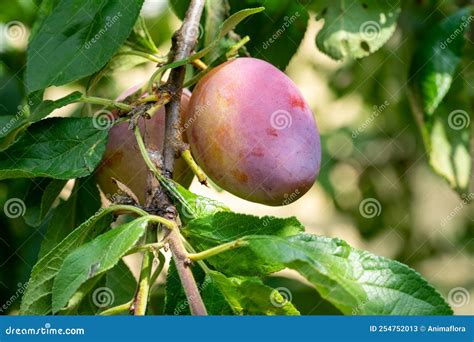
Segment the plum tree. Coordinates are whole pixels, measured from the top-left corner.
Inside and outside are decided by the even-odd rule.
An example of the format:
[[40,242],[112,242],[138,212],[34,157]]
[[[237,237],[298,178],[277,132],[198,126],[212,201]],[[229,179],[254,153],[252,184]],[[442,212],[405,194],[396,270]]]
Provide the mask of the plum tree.
[[285,205],[302,196],[313,184],[319,172],[321,155],[319,133],[312,112],[294,83],[282,72],[267,62],[253,58],[240,58],[227,62],[210,71],[197,85],[190,100],[189,110],[184,112],[188,138],[192,152],[197,162],[214,182],[224,189],[244,199],[269,205]]
[[[145,200],[147,184],[147,175],[148,169],[139,150],[134,134],[129,128],[129,122],[123,122],[116,125],[110,129],[108,141],[105,153],[96,174],[96,180],[104,194],[109,197],[116,193],[118,189],[117,185],[113,181],[114,178],[129,187],[137,197],[142,204]],[[149,120],[142,118],[139,119],[139,125],[141,133],[145,140],[148,140],[148,146],[156,150],[161,151],[164,139],[165,123],[165,110],[162,106]],[[193,175],[184,160],[180,158],[176,162],[173,179],[188,188],[191,183]],[[184,90],[181,100],[181,111],[183,112],[187,110],[191,93],[187,90]],[[117,100],[122,100],[136,91],[138,87],[133,87],[121,95]]]

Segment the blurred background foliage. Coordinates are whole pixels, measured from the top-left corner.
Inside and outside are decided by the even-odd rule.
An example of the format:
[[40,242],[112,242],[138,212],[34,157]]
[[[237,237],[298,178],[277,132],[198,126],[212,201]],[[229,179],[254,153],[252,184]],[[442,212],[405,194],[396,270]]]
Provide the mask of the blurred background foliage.
[[[302,6],[310,9],[306,33],[299,38],[302,42],[285,70],[302,91],[314,113],[322,136],[323,156],[321,173],[312,190],[300,200],[288,206],[273,208],[247,202],[214,188],[206,189],[195,182],[191,187],[192,191],[223,201],[236,211],[260,215],[297,216],[310,232],[344,239],[355,247],[366,249],[376,254],[396,259],[416,269],[447,298],[451,288],[462,287],[469,291],[471,299],[467,304],[453,308],[457,314],[474,314],[474,207],[456,194],[445,181],[430,169],[421,136],[408,101],[407,86],[410,63],[413,53],[422,40],[422,32],[470,2],[450,0],[440,1],[431,0],[403,1],[396,32],[380,50],[362,59],[335,62],[318,50],[314,43],[316,33],[321,29],[322,21],[316,21],[313,2],[307,0],[297,3],[292,1],[268,2],[268,12],[241,24],[239,34],[271,35],[275,28],[269,27],[281,14],[278,9],[287,6]],[[25,100],[23,81],[28,36],[37,14],[38,0],[0,2],[0,115],[14,114]],[[47,222],[37,229],[27,226],[22,218],[9,218],[0,210],[0,304],[9,303],[2,314],[15,313],[20,303],[17,297],[36,260]],[[296,273],[285,271],[265,281],[275,287],[282,286],[291,290],[293,301],[303,314],[338,314],[337,310],[320,298]],[[171,36],[180,23],[166,0],[148,0],[141,11],[146,24],[160,51],[165,52],[169,49]],[[118,69],[104,77],[93,89],[94,95],[113,98],[125,89],[147,80],[155,65],[138,60],[132,70]],[[465,50],[462,65],[456,73],[454,84],[443,104],[449,112],[455,108],[460,86],[467,90],[472,113],[474,106],[474,31],[471,27]],[[28,190],[37,184],[31,179],[0,181],[0,208],[11,198],[25,199]],[[266,59],[266,54],[277,54],[282,68],[286,63],[285,55],[293,48],[290,41],[283,37],[275,46],[265,49],[249,43],[248,47],[255,57]],[[47,89],[45,98],[56,99],[76,89],[85,90],[88,79],[71,86]],[[360,203],[367,198],[375,198],[381,204],[373,218],[361,214]],[[152,312],[160,313],[163,306],[164,285],[158,285],[153,293]],[[54,116],[78,115],[83,109],[78,103],[53,112]],[[20,39],[5,39],[5,30],[12,22],[19,23]],[[127,262],[136,275],[138,261],[130,258]],[[60,197],[66,198],[69,192],[63,191]],[[236,9],[238,1],[230,1]],[[296,33],[289,30],[290,39]],[[254,3],[266,5],[263,0]]]

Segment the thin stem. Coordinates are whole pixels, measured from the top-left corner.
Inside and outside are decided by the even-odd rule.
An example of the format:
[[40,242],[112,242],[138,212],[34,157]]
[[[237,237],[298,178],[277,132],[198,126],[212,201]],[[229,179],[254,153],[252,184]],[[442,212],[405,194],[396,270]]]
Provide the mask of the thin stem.
[[[192,253],[196,253],[195,249],[192,246],[184,237],[184,236],[181,235],[181,238],[183,243],[188,251]],[[203,260],[196,260],[196,261],[206,274],[210,272],[210,270],[207,266]]]
[[153,73],[148,82],[146,90],[149,92],[147,93],[152,93],[153,91],[153,85],[157,79],[159,83],[160,82],[164,72],[168,69],[167,66],[164,66],[160,67]]
[[150,223],[162,224],[163,225],[169,230],[173,231],[174,230],[179,230],[179,228],[176,222],[160,216],[154,215],[150,215],[146,213],[145,215],[138,218],[136,220],[146,221]]
[[117,108],[125,112],[130,112],[133,108],[133,107],[127,104],[109,99],[96,97],[87,96],[83,96],[78,100],[81,102],[95,104],[104,106],[109,107]]
[[130,310],[130,308],[133,302],[133,300],[130,300],[129,302],[110,308],[99,313],[99,315],[116,315],[131,311]]
[[226,54],[226,58],[229,59],[237,55],[239,49],[245,45],[246,43],[250,41],[250,37],[248,36],[246,36],[232,46]]
[[182,153],[181,156],[185,161],[194,174],[196,175],[200,183],[204,185],[207,185],[207,177],[202,170],[197,164],[192,156],[192,155],[189,149],[185,149]]
[[104,215],[111,212],[130,212],[136,214],[140,216],[147,216],[148,214],[147,212],[141,209],[134,206],[128,205],[112,205],[102,210],[102,212]]
[[153,95],[149,95],[142,97],[136,101],[136,102],[140,104],[143,103],[152,102],[156,102],[159,98],[159,96],[154,94]]
[[180,229],[175,221],[172,221],[163,217],[158,216],[154,215],[148,215],[147,217],[149,218],[150,222],[151,222],[164,225],[167,229],[171,230],[175,230]]
[[117,55],[134,55],[142,57],[151,61],[151,62],[158,63],[162,63],[166,62],[167,58],[167,57],[156,56],[152,54],[147,53],[135,50],[129,50],[131,51],[126,51],[118,53]]
[[196,59],[191,62],[191,63],[196,67],[202,70],[206,70],[208,67],[203,61],[199,59]]
[[155,243],[150,243],[138,246],[135,247],[129,250],[126,254],[127,255],[135,254],[135,253],[147,251],[150,252],[157,251],[165,246],[165,243],[163,242],[157,242]]
[[156,96],[157,98],[156,103],[146,111],[146,113],[150,118],[154,116],[160,108],[167,104],[170,100],[172,95],[166,92],[162,92],[159,96],[153,95],[151,96]]
[[140,131],[138,124],[136,124],[134,128],[134,133],[142,156],[147,166],[154,176],[159,179],[161,176],[161,174],[155,166],[149,155],[142,137]]
[[145,315],[149,296],[150,286],[151,285],[150,280],[153,261],[153,253],[149,251],[143,254],[142,264],[141,269],[137,292],[134,299],[133,308],[134,315]]
[[238,240],[237,240],[222,244],[217,246],[198,253],[194,253],[188,254],[188,258],[194,261],[207,259],[208,258],[227,251],[248,245],[248,242],[240,239]]

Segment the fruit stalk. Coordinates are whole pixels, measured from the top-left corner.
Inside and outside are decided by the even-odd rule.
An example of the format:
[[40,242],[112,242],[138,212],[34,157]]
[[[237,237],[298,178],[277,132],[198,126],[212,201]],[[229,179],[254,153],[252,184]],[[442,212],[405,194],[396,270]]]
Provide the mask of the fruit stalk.
[[[170,101],[166,106],[165,138],[163,146],[164,168],[164,175],[171,178],[174,169],[175,159],[180,146],[182,144],[181,135],[178,130],[180,119],[180,103],[185,73],[185,67],[183,66],[172,70],[166,86],[172,92],[172,97]],[[191,314],[196,315],[208,315],[200,294],[191,270],[189,267],[189,260],[178,229],[168,230],[168,241],[177,269],[180,279],[189,303]],[[179,30],[174,33],[170,57],[170,62],[187,58],[193,50],[196,44],[198,37],[196,33],[204,7],[204,0],[192,0],[189,6],[183,23]],[[168,196],[165,196],[165,203],[161,206],[164,210],[166,218],[174,221],[178,220],[176,209]],[[153,197],[158,198],[159,194],[152,190],[149,191],[150,197],[150,203],[153,202]],[[151,184],[157,179],[153,177],[155,180],[148,183]]]

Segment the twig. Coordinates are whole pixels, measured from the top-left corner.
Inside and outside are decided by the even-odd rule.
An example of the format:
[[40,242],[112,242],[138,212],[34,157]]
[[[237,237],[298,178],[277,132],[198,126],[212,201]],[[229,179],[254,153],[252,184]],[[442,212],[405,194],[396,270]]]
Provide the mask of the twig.
[[118,53],[117,55],[134,55],[142,57],[149,60],[149,61],[157,63],[162,63],[166,62],[166,56],[158,56],[148,53],[135,50],[129,50],[131,51],[126,51]]
[[130,310],[130,306],[131,306],[133,302],[131,299],[129,302],[116,306],[110,308],[99,313],[99,315],[118,315],[122,313],[128,312]]
[[192,156],[192,155],[189,149],[185,149],[182,153],[181,156],[185,161],[194,174],[196,175],[200,183],[207,186],[207,177],[202,170],[197,164]]
[[108,99],[96,97],[87,96],[83,96],[78,100],[81,102],[94,104],[101,105],[108,107],[112,107],[117,108],[125,112],[130,112],[133,108],[133,107],[127,104]]
[[133,248],[128,251],[125,255],[129,255],[137,253],[146,251],[151,252],[157,251],[160,249],[165,247],[166,243],[161,242],[157,242],[155,243],[150,243],[138,246]]
[[[165,176],[171,178],[174,168],[175,158],[182,142],[181,137],[178,130],[180,121],[180,103],[183,83],[185,76],[185,65],[172,70],[166,87],[172,92],[173,96],[171,100],[166,106],[165,142],[163,151]],[[181,239],[179,229],[169,231],[168,241],[177,269],[182,284],[189,303],[191,313],[194,315],[206,315],[207,313],[192,272],[189,266],[189,261],[186,250]],[[185,18],[181,27],[173,36],[173,43],[170,56],[171,61],[177,61],[187,58],[191,53],[195,47],[198,36],[197,34],[200,20],[204,6],[204,0],[192,0],[186,13]],[[168,201],[165,217],[171,220],[178,220],[176,209],[172,203],[168,196],[166,196]]]
[[212,248],[203,251],[198,253],[192,253],[188,254],[188,258],[192,260],[193,261],[203,260],[219,254],[230,250],[242,247],[248,245],[248,242],[240,239],[238,240],[237,240],[222,244]]
[[137,292],[134,299],[133,306],[131,307],[134,315],[145,315],[148,301],[150,288],[151,284],[150,280],[153,261],[153,252],[147,251],[143,253],[143,257],[140,275]]
[[198,59],[194,60],[193,59],[192,63],[194,66],[201,70],[206,70],[208,67],[202,60]]

